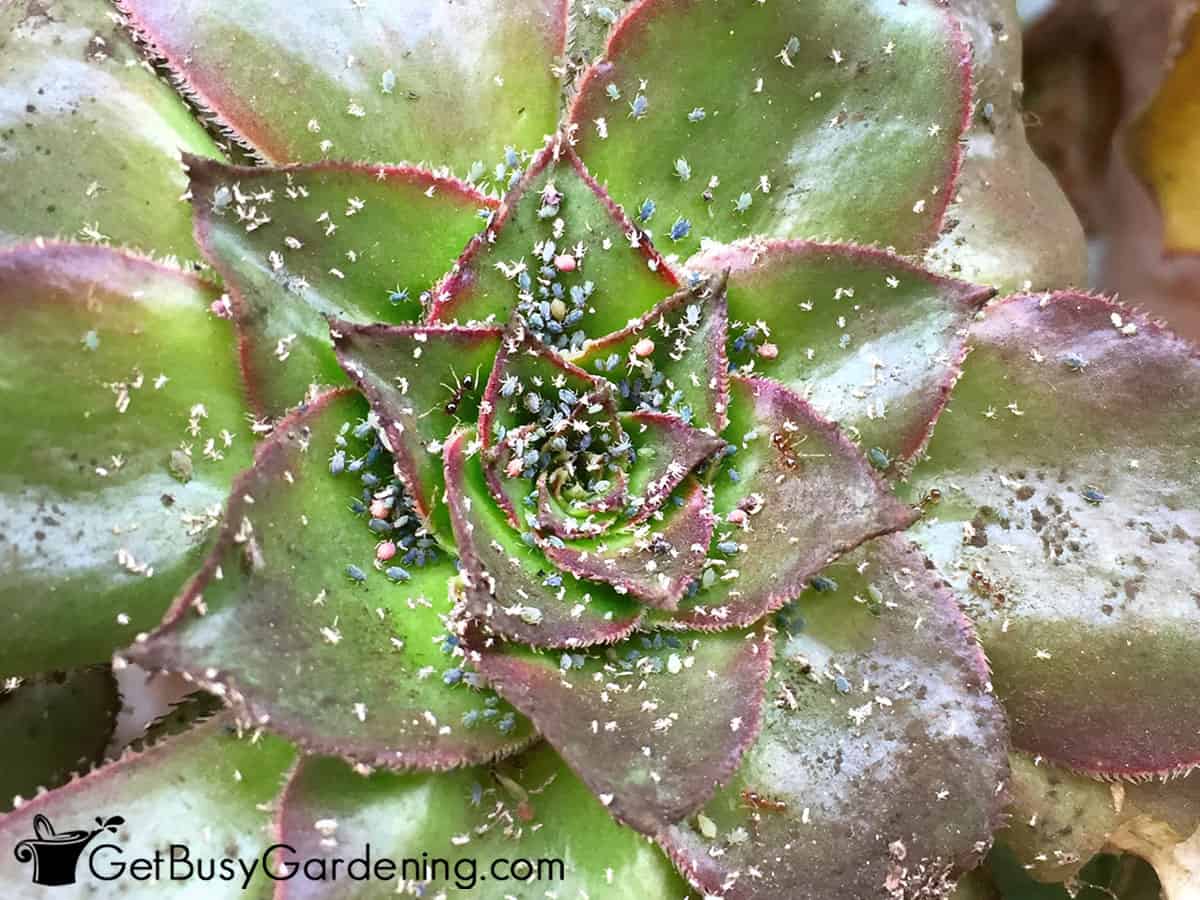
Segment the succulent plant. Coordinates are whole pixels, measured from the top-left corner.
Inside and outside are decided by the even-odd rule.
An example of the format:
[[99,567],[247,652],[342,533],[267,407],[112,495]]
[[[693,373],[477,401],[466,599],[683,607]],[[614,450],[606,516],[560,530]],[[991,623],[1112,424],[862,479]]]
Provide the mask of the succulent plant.
[[[0,510],[0,658],[13,695],[0,714],[55,754],[15,783],[60,785],[0,819],[4,839],[26,837],[35,815],[66,821],[120,813],[129,857],[184,839],[193,858],[272,860],[246,875],[251,889],[281,897],[446,895],[460,870],[404,875],[401,885],[332,878],[335,860],[358,852],[479,861],[473,896],[942,898],[983,859],[1007,810],[1047,804],[1038,779],[1073,769],[1085,783],[1184,774],[1200,759],[1195,578],[1200,550],[1200,357],[1194,347],[1110,298],[1047,288],[1080,277],[1078,225],[1025,145],[1013,91],[1013,12],[987,3],[641,0],[622,12],[553,0],[404,3],[243,3],[65,0],[3,7],[5,120],[0,171],[17,188],[0,230],[4,466]],[[193,701],[122,757],[71,781],[63,769],[98,757],[98,722],[69,733],[29,725],[42,707],[109,718],[112,667],[181,673],[223,704]],[[541,882],[499,881],[514,859],[565,863]],[[94,896],[164,888],[128,880],[89,884]],[[5,857],[5,884],[27,881]],[[19,680],[66,669],[70,680]]]

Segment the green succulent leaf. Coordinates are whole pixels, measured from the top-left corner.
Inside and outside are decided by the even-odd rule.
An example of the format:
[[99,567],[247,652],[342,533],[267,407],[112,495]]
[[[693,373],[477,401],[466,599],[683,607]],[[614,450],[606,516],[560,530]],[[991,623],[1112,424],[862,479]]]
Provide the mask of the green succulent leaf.
[[556,140],[536,154],[507,194],[485,232],[472,242],[455,268],[439,287],[431,317],[440,321],[505,323],[514,309],[520,309],[538,335],[556,347],[578,346],[584,337],[597,337],[622,328],[678,286],[677,279],[647,239],[590,177],[572,150]]
[[189,95],[263,157],[276,163],[337,159],[434,161],[465,173],[477,160],[488,165],[502,159],[506,145],[533,147],[554,128],[559,108],[559,84],[551,70],[551,62],[564,52],[567,4],[561,0],[476,0],[468,10],[450,0],[403,0],[399,3],[354,5],[338,0],[320,0],[306,5],[303,17],[286,0],[259,0],[215,5],[209,0],[121,0],[134,28],[180,79]]
[[758,734],[764,686],[771,671],[772,642],[759,631],[731,631],[719,634],[638,635],[612,646],[584,653],[540,654],[514,646],[486,646],[479,652],[478,669],[497,691],[526,715],[618,821],[652,836],[698,809],[731,777],[745,750]]
[[32,677],[13,687],[0,687],[0,730],[5,737],[0,757],[0,809],[6,809],[18,797],[28,798],[41,789],[51,790],[69,781],[74,773],[83,772],[102,760],[121,707],[121,698],[109,666],[96,666]]
[[501,346],[502,329],[443,325],[354,325],[336,320],[330,326],[339,363],[368,400],[393,453],[397,471],[427,525],[444,541],[453,540],[443,497],[441,445],[460,421],[473,422],[478,416],[484,386]]
[[110,5],[100,0],[50,0],[34,3],[6,3],[0,9],[0,184],[4,184],[4,214],[0,226],[0,245],[38,237],[74,237],[83,241],[130,245],[145,251],[198,259],[188,205],[180,199],[188,184],[179,163],[180,150],[218,158],[220,151],[174,92],[141,64],[141,57],[115,19]]
[[912,458],[925,443],[958,375],[966,350],[965,333],[974,314],[993,293],[990,289],[937,276],[887,252],[869,248],[795,241],[758,241],[711,248],[688,262],[699,271],[728,272],[728,299],[732,328],[732,363],[742,373],[768,376],[791,387],[821,415],[839,423],[866,450],[877,448],[898,465]]
[[917,515],[893,496],[865,460],[833,424],[821,418],[792,390],[767,379],[735,375],[731,382],[730,424],[726,433],[734,449],[713,480],[717,527],[708,564],[696,591],[683,599],[678,611],[655,620],[681,627],[711,630],[749,625],[798,596],[810,579],[834,559],[871,538],[906,528]]
[[219,292],[201,279],[132,255],[105,248],[48,243],[0,250],[0,382],[10,387],[0,394],[0,438],[5,448],[0,474],[0,653],[5,674],[18,675],[109,660],[112,652],[158,622],[172,595],[202,561],[233,475],[248,461],[251,441],[234,358],[232,328],[208,312]]
[[775,669],[764,698],[762,730],[732,781],[705,805],[701,814],[667,828],[658,839],[687,876],[701,890],[733,900],[753,897],[826,898],[833,884],[841,897],[938,897],[948,892],[957,876],[978,864],[999,818],[1007,769],[1003,714],[989,690],[986,662],[954,597],[919,552],[897,535],[871,542],[826,571],[837,590],[811,588],[788,608],[777,641]]
[[[255,732],[241,738],[228,716],[221,716],[165,741],[140,754],[129,754],[57,790],[33,799],[0,820],[0,841],[10,848],[49,829],[61,834],[78,829],[85,835],[95,832],[87,851],[99,871],[111,877],[115,864],[167,854],[166,843],[186,845],[190,860],[228,857],[252,860],[269,846],[270,806],[296,752],[284,741]],[[39,900],[47,895],[46,888],[30,884],[32,849],[0,855],[0,880],[13,900]],[[105,881],[85,873],[83,862],[80,867],[81,881],[86,879],[88,896],[99,898],[150,898],[163,896],[163,885],[155,880],[136,880],[127,876]],[[211,884],[197,879],[183,884],[171,895],[197,899],[211,896]],[[249,880],[250,896],[268,896],[270,884],[259,865]]]
[[705,237],[724,242],[757,234],[775,237],[821,237],[894,246],[904,253],[920,250],[936,239],[959,165],[959,142],[970,101],[970,65],[965,43],[954,18],[941,5],[927,0],[900,5],[887,1],[710,5],[696,0],[656,0],[635,5],[612,32],[603,58],[586,72],[570,115],[581,158],[627,210],[655,206],[653,227],[659,244],[688,255]]
[[[559,896],[603,898],[613,896],[686,897],[687,889],[661,853],[641,836],[616,824],[587,788],[544,743],[492,768],[471,768],[438,775],[378,773],[364,779],[336,759],[309,759],[301,764],[282,797],[281,836],[303,859],[336,856],[327,841],[334,839],[340,847],[360,847],[367,843],[382,856],[421,863],[424,854],[450,860],[449,870],[427,879],[413,864],[399,876],[420,883],[427,894],[466,892],[481,900],[500,900],[537,891],[539,884],[550,884]],[[297,877],[281,884],[278,900],[373,897],[379,888],[343,880],[335,886]],[[521,883],[525,865],[519,859],[543,866],[540,882]],[[563,863],[561,872],[545,867],[554,860]]]
[[581,578],[604,582],[652,607],[669,610],[677,608],[680,599],[703,569],[715,525],[711,491],[696,479],[677,491],[678,505],[670,503],[634,527],[596,537],[564,542],[550,537],[538,542],[547,559],[563,570]]
[[[1118,849],[1145,856],[1165,878],[1187,884],[1189,864],[1189,839],[1200,827],[1200,773],[1194,770],[1184,776],[1131,783],[1105,782],[1058,767],[1042,757],[1013,751],[1009,756],[1013,775],[1009,790],[1010,825],[997,835],[1024,871],[1041,882],[1069,882],[1079,876],[1090,859],[1105,849]],[[1173,845],[1178,845],[1178,858],[1172,859]]]
[[[367,528],[345,509],[347,495],[354,497],[360,482],[349,473],[331,475],[325,449],[335,447],[346,423],[363,420],[367,405],[356,395],[331,391],[280,423],[256,453],[254,468],[236,482],[216,549],[174,606],[163,626],[127,653],[144,667],[183,671],[244,709],[252,721],[272,728],[313,751],[341,755],[371,766],[441,768],[485,761],[512,752],[531,741],[532,729],[493,697],[474,688],[455,635],[447,623],[451,608],[448,586],[456,567],[443,553],[402,565],[401,551],[414,533],[398,509],[371,518],[389,527]],[[387,475],[386,465],[361,470],[369,479]],[[383,559],[379,549],[389,543],[395,559]],[[374,492],[373,505],[387,488]]]
[[725,426],[728,401],[728,362],[726,354],[727,312],[724,281],[703,281],[677,292],[625,328],[588,343],[578,355],[571,357],[574,363],[617,384],[626,407],[649,412],[670,412],[685,416],[689,424],[719,433]]
[[468,185],[414,167],[328,163],[282,169],[235,167],[188,157],[199,240],[207,257],[228,285],[232,296],[229,312],[238,323],[243,367],[249,391],[260,411],[275,415],[301,401],[311,384],[346,382],[331,351],[327,317],[349,322],[404,321],[421,316],[421,293],[431,287],[479,227],[478,212],[492,203]]
[[647,411],[620,414],[620,421],[633,449],[635,460],[630,470],[627,491],[631,498],[629,525],[637,525],[657,512],[687,476],[727,447],[724,440],[705,431],[700,431],[673,414]]
[[[1023,42],[1017,8],[1025,5],[1024,0],[949,0],[949,5],[971,46],[973,89],[971,118],[962,136],[962,166],[939,240],[927,253],[926,263],[939,271],[976,282],[991,284],[1003,292],[1039,290],[1088,283],[1087,249],[1082,225],[1052,173],[1032,151],[1026,137],[1028,114],[1036,105],[1037,84],[1022,79],[1021,89],[1015,89],[1013,74],[1022,70]],[[1073,33],[1068,40],[1085,56],[1084,40]],[[1060,69],[1050,76],[1056,82],[1065,82]],[[1106,90],[1098,80],[1095,85],[1102,92]],[[1157,14],[1149,11],[1147,22]]]
[[1200,709],[1190,700],[1200,689],[1200,675],[1193,663],[1200,634],[1195,577],[1200,568],[1200,361],[1195,348],[1113,302],[1089,295],[1067,293],[1013,297],[991,308],[971,334],[972,352],[950,408],[943,414],[924,461],[912,475],[910,491],[927,502],[927,518],[913,531],[916,538],[966,598],[993,667],[995,686],[1010,715],[1014,745],[1081,772],[1127,777],[1174,772],[1200,763]]
[[489,632],[535,647],[579,647],[616,641],[629,634],[641,619],[641,608],[630,598],[620,595],[611,585],[581,581],[561,575],[530,542],[513,529],[505,511],[489,493],[484,468],[471,431],[463,428],[450,437],[443,450],[447,503],[461,561],[464,580],[462,587],[464,610]]

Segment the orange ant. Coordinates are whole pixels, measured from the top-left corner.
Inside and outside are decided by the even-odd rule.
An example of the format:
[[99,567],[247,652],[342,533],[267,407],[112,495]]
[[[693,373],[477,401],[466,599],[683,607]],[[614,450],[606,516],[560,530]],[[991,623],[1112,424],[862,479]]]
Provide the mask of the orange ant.
[[752,790],[746,789],[741,792],[741,798],[745,807],[760,810],[764,810],[774,812],[783,812],[787,810],[787,804],[781,801],[770,798],[760,794]]

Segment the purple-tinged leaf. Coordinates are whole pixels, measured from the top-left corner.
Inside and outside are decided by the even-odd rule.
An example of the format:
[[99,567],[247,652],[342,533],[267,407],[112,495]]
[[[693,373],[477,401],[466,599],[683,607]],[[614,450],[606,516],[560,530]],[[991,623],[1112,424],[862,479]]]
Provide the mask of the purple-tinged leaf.
[[354,325],[336,320],[329,323],[339,364],[368,400],[392,450],[397,472],[424,518],[441,539],[450,539],[449,524],[442,501],[443,487],[441,445],[460,421],[474,422],[478,414],[484,385],[501,345],[500,328],[429,325]]
[[605,584],[585,582],[555,570],[535,548],[532,534],[526,539],[512,529],[506,513],[489,493],[473,432],[463,429],[448,439],[444,451],[447,502],[462,566],[464,611],[491,633],[535,647],[581,647],[620,640],[635,628],[642,614],[637,605]]
[[726,341],[728,316],[724,280],[705,281],[677,292],[625,328],[588,343],[572,362],[619,385],[625,407],[652,412],[669,412],[686,416],[690,424],[719,433],[726,424],[729,379]]
[[670,619],[676,626],[707,630],[745,626],[800,595],[809,580],[834,559],[871,538],[905,529],[917,514],[894,497],[854,446],[830,423],[821,418],[790,389],[766,379],[736,375],[731,382],[730,424],[726,433],[733,448],[713,483],[718,522],[709,561],[696,592],[685,598]]
[[[375,854],[398,861],[397,877],[421,888],[425,896],[467,894],[478,900],[507,900],[548,888],[558,897],[629,897],[683,898],[688,890],[659,850],[640,835],[615,823],[598,801],[545,743],[492,767],[467,768],[437,775],[378,773],[364,778],[336,759],[303,760],[283,792],[279,838],[295,850],[279,856],[287,862],[321,858],[330,867],[333,859],[368,843]],[[358,900],[378,896],[379,884],[340,879],[336,882],[310,880],[301,873],[278,886],[277,900]],[[433,859],[451,860],[448,870],[436,867]]]
[[204,280],[132,255],[104,248],[46,243],[0,250],[0,382],[8,386],[0,395],[0,606],[0,668],[8,676],[108,661],[112,652],[158,622],[170,598],[202,561],[231,480],[249,458],[251,442],[233,348],[233,328],[208,312],[220,293]]
[[500,352],[496,357],[486,386],[478,423],[478,431],[484,447],[489,449],[511,430],[542,420],[559,410],[563,418],[571,416],[580,400],[604,387],[602,380],[584,371],[538,340],[518,318],[514,318],[504,331]]
[[[1024,57],[1040,55],[1037,45],[1050,34],[1023,34],[1018,5],[1000,0],[950,0],[949,6],[970,45],[973,83],[971,118],[961,136],[962,165],[939,239],[926,253],[925,264],[941,272],[975,282],[995,285],[1001,292],[1043,290],[1089,282],[1087,245],[1082,224],[1054,174],[1032,151],[1027,136],[1039,135],[1043,147],[1055,140],[1046,133],[1061,133],[1073,142],[1078,136],[1078,120],[1067,122],[1069,113],[1046,129],[1027,128],[1029,114],[1039,105],[1037,76],[1024,71],[1023,90],[1014,90],[1013,73],[1021,70]],[[1121,11],[1138,11],[1117,26],[1112,18],[1089,18],[1088,23],[1113,25],[1113,32],[1149,41],[1134,48],[1122,41],[1131,56],[1149,60],[1156,51],[1151,46],[1166,47],[1168,26],[1158,7],[1141,4],[1121,4]],[[1111,182],[1093,196],[1109,205],[1104,213],[1132,227],[1130,206],[1117,213],[1127,189]],[[1079,60],[1093,52],[1073,23],[1063,37],[1052,36],[1056,56],[1062,41],[1070,45],[1066,56]],[[1065,86],[1064,68],[1045,66],[1046,82]],[[1129,83],[1121,85],[1122,103],[1138,105],[1143,101],[1131,99]],[[1162,24],[1157,28],[1144,28],[1135,23],[1139,18],[1147,23],[1158,16]],[[1137,178],[1129,170],[1121,175],[1121,184]],[[1075,11],[1060,6],[1065,20],[1076,16]],[[1154,67],[1147,66],[1139,71],[1150,76]],[[1099,124],[1102,117],[1091,114],[1091,123]],[[1103,92],[1101,79],[1091,82]],[[1149,83],[1137,89],[1153,90]],[[1146,234],[1147,244],[1157,239]]]
[[[423,551],[411,562],[403,551],[412,540],[414,529],[395,513],[363,523],[345,508],[363,483],[351,473],[331,475],[328,460],[347,424],[362,420],[368,406],[357,395],[330,391],[282,421],[256,452],[254,467],[235,484],[217,547],[171,610],[163,626],[126,653],[144,667],[184,672],[244,710],[251,721],[283,734],[310,751],[344,756],[370,766],[440,768],[485,761],[513,752],[533,738],[528,723],[473,687],[449,619],[452,608],[448,587],[456,566],[441,553]],[[375,477],[388,474],[385,458],[362,471]]]
[[703,237],[725,242],[755,234],[783,238],[813,236],[894,246],[904,253],[920,250],[935,240],[954,187],[971,96],[969,51],[955,19],[942,5],[926,0],[904,4],[878,0],[850,6],[840,0],[813,3],[713,4],[692,0],[643,0],[632,7],[611,33],[604,56],[585,73],[569,117],[578,134],[577,152],[600,181],[608,184],[616,201],[633,211],[649,200],[657,207],[652,222],[659,246],[694,252]]
[[417,168],[343,163],[327,163],[283,169],[232,167],[188,156],[198,241],[232,294],[231,311],[239,326],[243,366],[251,395],[261,412],[277,414],[303,400],[310,384],[346,382],[331,350],[326,318],[335,317],[349,322],[402,321],[418,318],[422,312],[421,294],[431,287],[481,225],[477,212],[493,204],[464,183]]
[[133,246],[147,252],[198,259],[189,208],[179,200],[188,183],[179,165],[179,150],[216,157],[220,152],[177,95],[141,63],[142,58],[104,0],[49,0],[32,3],[13,2],[0,5],[0,42],[3,46],[3,66],[0,70],[0,179],[4,196],[0,246],[37,237],[71,237],[91,242]]
[[[10,851],[0,855],[0,879],[11,897],[44,897],[54,892],[41,887],[22,888],[31,882],[37,856],[49,857],[49,848],[35,840],[22,848],[22,842],[53,832],[65,837],[71,831],[88,840],[76,872],[81,886],[64,894],[107,900],[147,900],[164,896],[164,879],[132,877],[133,861],[162,859],[159,869],[165,876],[169,844],[185,847],[189,862],[225,858],[257,861],[270,844],[271,804],[296,754],[292,747],[278,738],[247,731],[243,737],[226,714],[164,741],[139,754],[132,753],[54,791],[39,796],[0,819],[0,843]],[[259,864],[246,880],[250,896],[265,896],[271,883]],[[189,882],[194,896],[211,896],[211,882]],[[237,881],[225,884],[225,891],[242,887],[242,871],[236,867]]]
[[796,241],[754,241],[709,249],[690,261],[688,266],[711,273],[727,272],[732,363],[743,373],[764,375],[790,386],[821,415],[839,423],[864,449],[879,448],[898,465],[910,460],[924,444],[948,398],[966,352],[966,331],[975,313],[994,292],[988,288],[937,276],[888,252],[864,247]]
[[688,878],[704,893],[734,900],[756,897],[827,898],[835,885],[838,896],[896,898],[945,896],[958,876],[979,862],[1000,819],[1003,788],[1008,775],[1003,714],[989,689],[985,659],[955,599],[921,555],[900,537],[892,536],[870,543],[824,573],[837,590],[811,589],[780,614],[774,675],[767,685],[762,730],[733,780],[695,815],[666,829],[658,838]]
[[274,163],[342,159],[432,162],[466,172],[477,160],[489,167],[503,159],[506,145],[533,147],[555,126],[561,88],[550,67],[565,51],[566,0],[475,0],[467,7],[449,0],[411,0],[382,4],[319,0],[306,4],[303,16],[286,0],[120,0],[135,29],[154,52],[163,58],[194,100],[261,155]]
[[909,488],[926,506],[926,518],[912,534],[965,596],[992,664],[996,689],[1010,716],[1015,746],[1073,769],[1114,778],[1179,772],[1200,763],[1199,671],[1193,662],[1200,645],[1197,585],[1200,555],[1200,352],[1117,303],[1080,293],[1015,296],[994,306],[973,330],[966,370],[928,448],[928,459],[914,470]]
[[539,544],[548,561],[580,578],[604,582],[650,606],[668,610],[676,609],[681,597],[703,569],[714,528],[711,493],[698,481],[694,480],[679,491],[679,505],[669,504],[637,525],[607,532],[601,536],[567,543],[550,539],[540,539]]
[[566,503],[556,496],[548,484],[548,476],[544,472],[538,479],[538,507],[537,522],[539,531],[567,540],[594,536],[603,532],[616,520],[614,512],[624,508],[628,503],[627,477],[623,470],[614,473],[609,490],[594,499],[579,501],[577,509],[574,502]]
[[691,472],[725,448],[726,441],[707,432],[698,430],[672,414],[647,411],[621,414],[620,419],[637,457],[630,471],[628,492],[633,509],[631,524],[638,524],[659,510],[667,499]]
[[590,177],[572,151],[556,141],[538,153],[504,199],[486,231],[471,243],[458,264],[438,288],[433,318],[442,321],[505,323],[516,309],[538,335],[557,347],[579,347],[581,340],[619,330],[678,286],[676,277],[635,224],[631,222]]
[[110,667],[94,666],[67,672],[54,672],[24,680],[17,685],[0,687],[0,731],[5,737],[0,753],[0,810],[7,810],[16,797],[28,799],[40,790],[56,788],[103,759],[121,708],[121,697]]
[[531,718],[543,735],[619,821],[651,836],[693,812],[730,778],[759,730],[764,687],[771,670],[772,642],[760,633],[739,631],[716,634],[642,635],[590,654],[535,654],[517,647],[483,649],[476,665],[498,692]]

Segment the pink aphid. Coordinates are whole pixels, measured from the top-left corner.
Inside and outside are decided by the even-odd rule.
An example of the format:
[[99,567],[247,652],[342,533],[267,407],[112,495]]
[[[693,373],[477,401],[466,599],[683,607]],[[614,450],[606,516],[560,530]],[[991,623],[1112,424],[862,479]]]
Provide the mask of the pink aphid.
[[232,310],[230,301],[227,295],[223,295],[222,297],[214,301],[210,305],[210,313],[220,318],[227,319],[232,319]]
[[374,500],[369,508],[371,518],[382,519],[387,519],[390,511],[386,503],[382,500]]
[[778,357],[779,349],[777,345],[773,343],[764,343],[759,347],[758,352],[761,357],[768,360],[772,360]]
[[743,526],[748,522],[749,517],[746,511],[740,508],[736,508],[727,513],[727,521],[731,524]]
[[650,356],[655,350],[655,344],[653,340],[647,337],[641,339],[633,346],[633,354],[640,358],[645,358]]
[[376,550],[376,558],[381,562],[385,562],[393,558],[397,552],[397,548],[395,543],[391,541],[385,541],[378,544]]
[[573,255],[569,254],[560,254],[554,257],[554,265],[559,271],[566,272],[573,272],[577,267],[577,261]]

